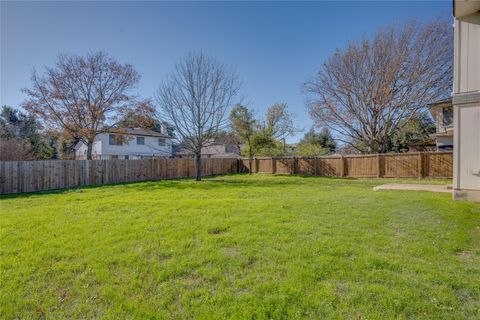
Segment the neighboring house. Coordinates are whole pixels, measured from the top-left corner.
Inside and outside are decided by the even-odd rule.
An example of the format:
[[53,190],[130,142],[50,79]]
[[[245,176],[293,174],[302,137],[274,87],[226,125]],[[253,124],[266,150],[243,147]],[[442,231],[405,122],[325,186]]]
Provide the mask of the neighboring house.
[[296,145],[298,144],[284,144],[284,154],[288,154],[295,155],[297,151],[298,146]]
[[[201,153],[202,158],[239,158],[240,154],[241,146],[235,144],[223,143],[215,143],[206,147],[202,148]],[[179,158],[190,158],[195,156],[192,152],[181,147],[177,147],[179,148],[175,148],[174,157]]]
[[236,158],[240,157],[240,153],[241,149],[239,145],[234,144],[222,143],[216,143],[218,144],[214,144],[207,147],[202,148],[202,157],[209,158]]
[[454,0],[454,11],[455,20],[454,29],[454,78],[453,95],[454,117],[454,177],[453,186],[455,199],[466,199],[480,201],[480,1],[462,1]]
[[[416,139],[418,140],[413,140],[409,143],[408,144],[408,151],[406,152],[421,152],[436,151],[434,150],[440,151],[436,143],[436,140],[432,139],[420,140]],[[446,150],[448,149],[444,149],[442,150]]]
[[453,150],[453,110],[452,97],[444,100],[433,103],[429,105],[429,109],[431,114],[435,121],[436,125],[436,133],[432,135],[436,142],[436,147],[437,151],[449,151]]
[[[166,157],[170,158],[172,155],[172,138],[164,131],[163,133],[145,129],[137,128],[117,128],[111,132],[99,134],[95,139],[92,152],[92,159],[146,159],[154,157]],[[75,147],[75,159],[79,160],[83,160],[87,158],[87,147],[84,143],[80,142]]]

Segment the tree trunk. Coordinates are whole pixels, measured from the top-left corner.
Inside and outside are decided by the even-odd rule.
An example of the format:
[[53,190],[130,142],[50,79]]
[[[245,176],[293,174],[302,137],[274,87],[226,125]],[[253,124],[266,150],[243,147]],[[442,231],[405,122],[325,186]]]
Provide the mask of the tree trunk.
[[252,172],[252,157],[250,154],[249,159],[249,173],[251,176]]
[[201,154],[196,154],[195,157],[195,176],[195,180],[197,181],[201,181]]
[[382,141],[380,144],[379,151],[377,152],[382,154],[385,153],[385,143]]
[[93,141],[87,141],[87,160],[92,160],[92,155],[93,145]]

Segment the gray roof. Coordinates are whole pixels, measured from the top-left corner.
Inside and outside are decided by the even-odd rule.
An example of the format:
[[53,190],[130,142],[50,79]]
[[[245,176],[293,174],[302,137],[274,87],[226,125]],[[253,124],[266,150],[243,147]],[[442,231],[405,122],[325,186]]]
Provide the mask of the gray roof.
[[171,138],[170,136],[159,132],[147,129],[141,128],[117,128],[109,131],[109,132],[114,133],[118,133],[130,135],[151,136],[156,137]]

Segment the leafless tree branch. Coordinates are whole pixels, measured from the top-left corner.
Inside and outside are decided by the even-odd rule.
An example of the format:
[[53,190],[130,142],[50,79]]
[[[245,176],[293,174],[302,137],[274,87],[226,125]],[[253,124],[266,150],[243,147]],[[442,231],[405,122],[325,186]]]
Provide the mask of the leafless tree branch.
[[304,84],[303,90],[307,98],[307,106],[312,118],[318,126],[327,127],[338,134],[340,138],[353,144],[360,143],[362,152],[384,152],[388,138],[405,123],[424,109],[427,104],[450,95],[452,84],[453,38],[450,24],[446,21],[435,20],[426,24],[411,21],[400,27],[393,26],[379,30],[372,39],[365,38],[360,42],[352,42],[342,51],[338,50],[322,67],[318,73]]
[[174,70],[160,86],[156,95],[156,99],[160,107],[163,118],[174,125],[175,131],[185,148],[193,152],[196,158],[196,179],[201,180],[201,149],[211,144],[219,131],[225,128],[227,124],[226,110],[233,105],[240,89],[240,82],[234,70],[228,68],[214,59],[202,53],[191,53],[183,59],[176,65]]

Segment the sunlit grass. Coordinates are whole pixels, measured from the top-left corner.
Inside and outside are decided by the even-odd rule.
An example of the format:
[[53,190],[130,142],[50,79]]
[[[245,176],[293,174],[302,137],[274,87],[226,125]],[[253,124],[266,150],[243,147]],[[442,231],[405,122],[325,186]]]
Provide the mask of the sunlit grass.
[[[424,192],[394,191],[372,192],[373,185],[401,180],[361,180],[288,176],[235,175],[217,177],[197,183],[191,180],[178,180],[86,188],[67,191],[4,197],[0,200],[1,318],[199,318],[316,319],[327,318],[384,319],[388,318],[469,319],[480,317],[480,204],[452,201],[450,195]],[[443,179],[435,183],[450,183]]]

